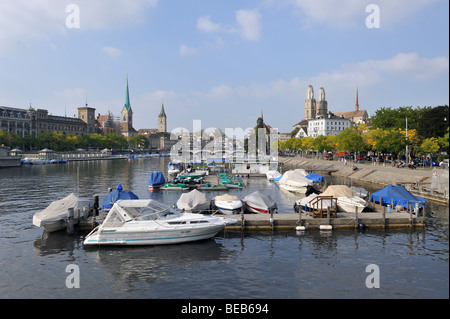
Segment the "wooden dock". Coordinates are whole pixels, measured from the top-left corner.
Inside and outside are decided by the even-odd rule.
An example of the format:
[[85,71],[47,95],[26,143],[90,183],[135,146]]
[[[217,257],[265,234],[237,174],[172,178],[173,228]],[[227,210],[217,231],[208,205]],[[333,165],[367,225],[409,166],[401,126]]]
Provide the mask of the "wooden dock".
[[394,212],[390,213],[378,212],[369,212],[359,213],[358,217],[353,213],[338,212],[336,218],[315,218],[310,216],[309,213],[301,212],[301,216],[297,213],[280,213],[271,215],[269,214],[247,214],[225,215],[223,217],[237,220],[237,224],[231,226],[227,226],[226,230],[234,231],[251,230],[257,231],[260,230],[285,230],[290,229],[295,230],[298,226],[302,226],[306,229],[314,229],[318,230],[325,225],[333,229],[348,229],[365,227],[370,228],[401,228],[424,227],[425,223],[425,217],[420,213],[418,217],[414,212]]

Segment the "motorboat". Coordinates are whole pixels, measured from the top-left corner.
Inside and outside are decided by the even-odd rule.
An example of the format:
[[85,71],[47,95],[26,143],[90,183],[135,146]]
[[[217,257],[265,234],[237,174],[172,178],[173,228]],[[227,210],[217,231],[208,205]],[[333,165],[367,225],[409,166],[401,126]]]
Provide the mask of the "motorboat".
[[273,181],[274,180],[282,175],[281,173],[275,170],[270,170],[266,172],[266,176],[269,181]]
[[176,207],[187,212],[193,212],[193,213],[197,212],[208,211],[210,210],[211,202],[209,198],[203,193],[195,189],[187,193],[182,194],[176,203]]
[[320,175],[315,173],[311,173],[305,176],[305,177],[311,180],[315,183],[320,183],[324,181],[324,180],[323,176]]
[[87,235],[84,241],[84,245],[155,245],[183,243],[212,238],[217,234],[224,229],[225,226],[234,224],[238,221],[210,215],[184,213],[178,210],[166,206],[152,199],[143,199],[141,200],[121,200],[117,201],[107,215],[102,223]]
[[370,195],[370,202],[378,203],[378,204],[383,206],[392,205],[392,209],[401,210],[408,209],[408,207],[414,207],[418,205],[420,210],[423,208],[426,202],[426,199],[414,195],[407,190],[404,186],[398,185],[392,185],[390,184],[384,188]]
[[259,191],[256,191],[246,196],[242,199],[248,211],[254,213],[270,213],[270,211],[273,211],[277,209],[277,205],[268,195],[264,194]]
[[183,183],[175,183],[177,184],[171,183],[166,183],[162,188],[161,186],[161,190],[170,191],[184,191],[189,190],[189,186]]
[[198,190],[207,191],[225,191],[229,190],[229,187],[225,185],[212,185],[211,183],[207,183],[199,187],[197,187]]
[[139,199],[138,196],[131,191],[124,191],[122,186],[123,185],[119,184],[116,189],[116,190],[111,192],[103,199],[102,204],[102,208],[105,209],[110,209],[117,200],[132,199]]
[[298,213],[301,209],[305,211],[325,211],[329,208],[333,211],[337,211],[337,200],[332,198],[328,196],[322,197],[321,194],[312,193],[309,196],[301,198],[294,203],[294,210]]
[[305,174],[298,170],[291,170],[284,173],[280,180],[277,182],[280,188],[292,192],[297,193],[301,193],[305,194],[308,189],[307,186],[313,186],[313,181],[307,178]]
[[183,165],[180,163],[169,163],[168,168],[168,174],[177,174],[181,172],[183,168]]
[[48,161],[43,159],[35,158],[29,158],[27,157],[22,160],[23,165],[24,164],[33,165],[42,165],[47,163]]
[[368,203],[357,195],[354,190],[345,185],[330,185],[320,196],[331,196],[337,199],[338,209],[341,211],[351,213],[355,213],[357,207],[358,212],[362,212],[362,210],[368,206]]
[[94,207],[94,200],[82,199],[75,195],[76,194],[71,193],[71,194],[59,200],[54,201],[45,209],[34,214],[33,219],[33,225],[38,227],[42,227],[48,232],[52,232],[65,229],[67,226],[68,209],[73,208],[75,213],[79,210],[83,212],[85,207],[88,208],[88,211]]
[[243,204],[239,197],[234,195],[224,194],[225,195],[216,196],[214,199],[214,204],[221,212],[225,214],[236,213],[240,212],[241,208],[242,208]]
[[365,188],[352,186],[351,188],[359,197],[363,198],[367,198],[369,195],[369,193]]
[[162,172],[158,171],[155,171],[151,173],[148,181],[148,187],[152,189],[157,188],[164,186],[165,182],[165,179]]
[[238,177],[234,175],[230,175],[225,173],[221,173],[219,174],[220,184],[228,187],[229,188],[242,188],[244,185],[241,179]]
[[365,200],[358,196],[354,196],[350,197],[337,197],[338,207],[340,211],[343,211],[349,213],[355,213],[357,208],[358,213],[362,212],[368,205],[368,204]]

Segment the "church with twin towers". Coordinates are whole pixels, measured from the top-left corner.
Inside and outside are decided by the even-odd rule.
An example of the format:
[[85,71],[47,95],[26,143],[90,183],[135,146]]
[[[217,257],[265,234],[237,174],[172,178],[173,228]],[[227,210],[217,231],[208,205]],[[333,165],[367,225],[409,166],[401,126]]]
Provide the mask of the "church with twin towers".
[[339,134],[351,126],[366,123],[369,121],[367,110],[359,110],[359,104],[358,87],[356,87],[356,102],[353,111],[337,112],[329,112],[328,103],[326,99],[325,89],[321,85],[316,100],[313,87],[310,83],[306,93],[306,98],[304,104],[304,119],[301,121],[293,125],[293,133],[296,138],[311,137],[315,138],[320,135],[326,136]]
[[304,112],[304,119],[307,120],[316,118],[316,116],[324,115],[328,113],[328,104],[326,100],[325,91],[322,85],[321,88],[320,86],[317,102],[314,96],[314,90],[312,85],[310,84],[307,89],[307,96],[305,101]]

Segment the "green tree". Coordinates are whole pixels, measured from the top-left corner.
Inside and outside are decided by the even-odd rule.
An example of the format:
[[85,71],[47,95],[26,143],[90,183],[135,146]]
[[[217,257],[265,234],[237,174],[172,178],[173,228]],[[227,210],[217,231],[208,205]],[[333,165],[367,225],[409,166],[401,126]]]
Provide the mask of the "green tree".
[[361,136],[358,132],[356,128],[357,127],[349,127],[351,128],[346,128],[343,132],[337,135],[337,140],[338,150],[341,151],[356,152],[360,151],[364,149],[364,142]]
[[[449,108],[448,104],[443,106],[439,106],[432,108],[427,109],[419,118],[417,130],[419,135],[426,139],[432,137],[440,137],[444,136],[447,130],[449,121]],[[408,127],[409,125],[409,117],[408,119]]]
[[413,108],[412,106],[408,106],[404,107],[393,108],[387,108],[383,107],[377,110],[371,120],[373,128],[389,129],[394,128],[406,128],[406,117],[408,120],[408,129],[417,129],[420,121],[419,120],[422,115],[431,108],[429,107],[422,108],[420,107]]
[[440,147],[438,143],[438,139],[434,137],[431,137],[424,140],[420,147],[421,149],[421,154],[425,155],[426,154],[434,154],[438,152],[440,148]]

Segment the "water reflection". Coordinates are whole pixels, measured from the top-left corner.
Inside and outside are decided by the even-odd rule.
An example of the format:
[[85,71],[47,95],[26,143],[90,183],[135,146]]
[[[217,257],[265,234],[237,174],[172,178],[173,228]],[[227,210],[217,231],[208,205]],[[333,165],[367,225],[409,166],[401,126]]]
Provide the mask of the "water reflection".
[[125,285],[129,288],[140,282],[153,283],[156,281],[169,280],[174,267],[180,267],[185,268],[194,267],[197,262],[207,262],[220,260],[225,252],[221,244],[212,239],[188,244],[134,247],[119,247],[85,248],[87,254],[101,264],[103,269],[110,273],[120,285]]

